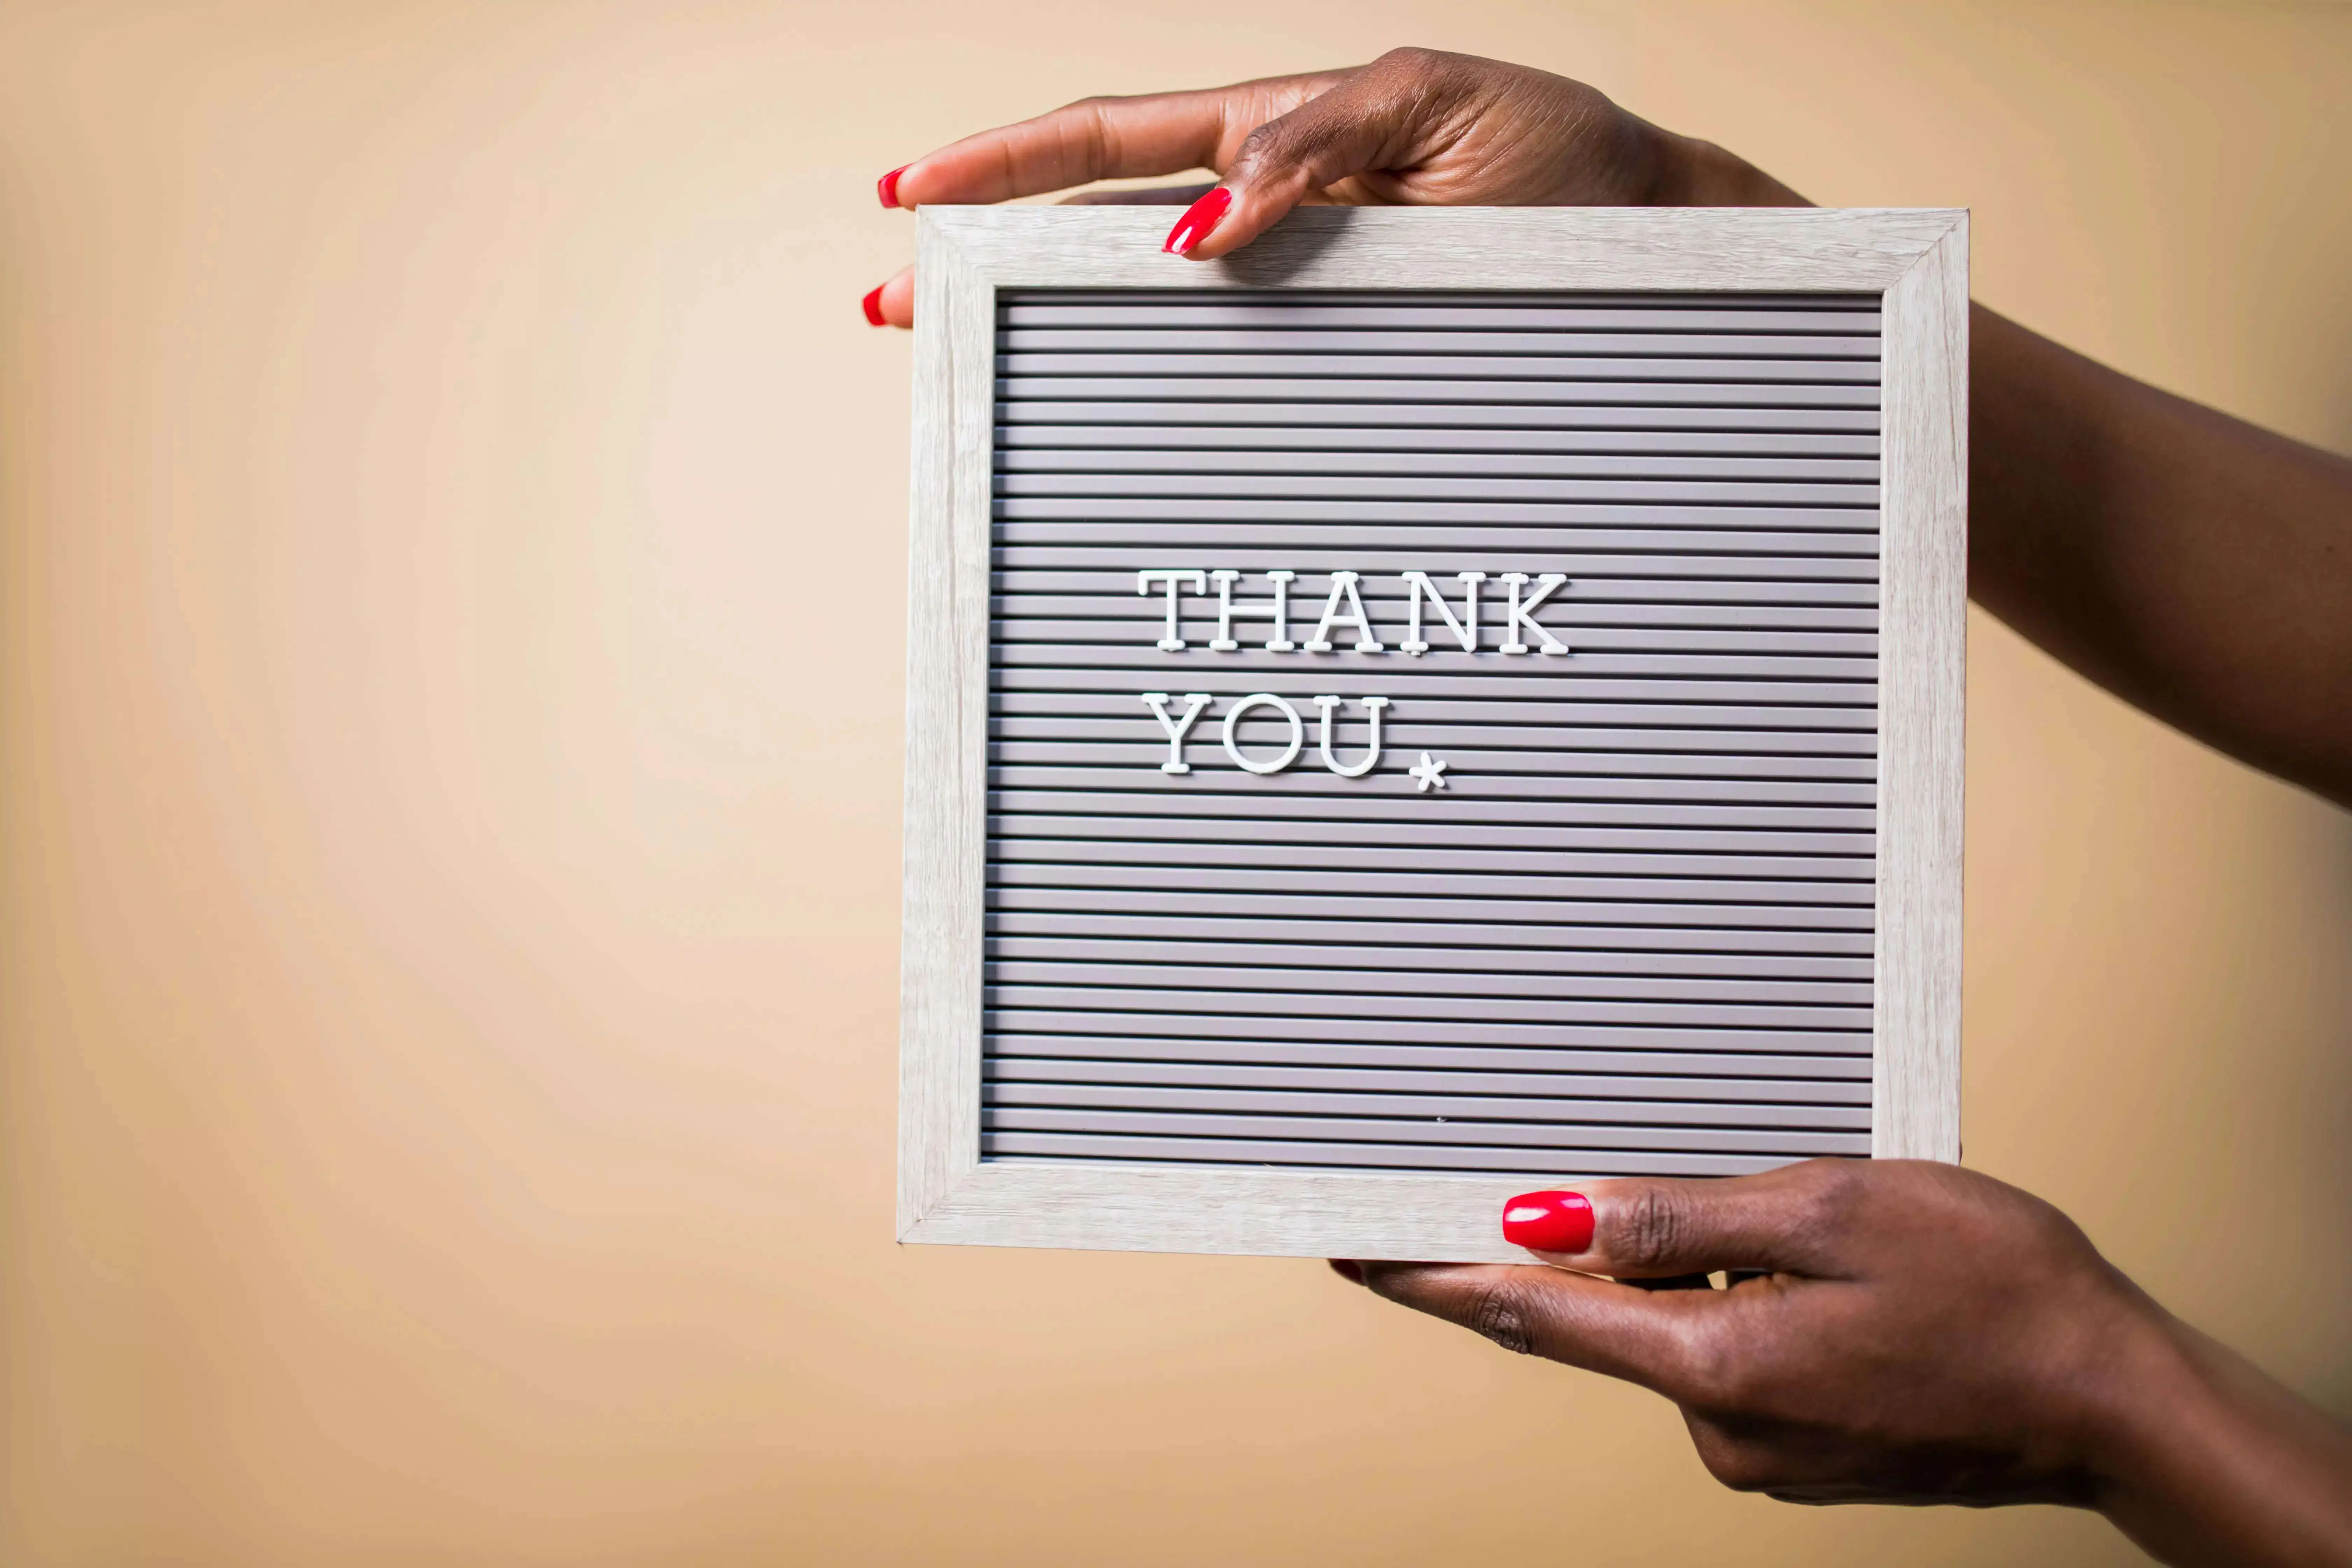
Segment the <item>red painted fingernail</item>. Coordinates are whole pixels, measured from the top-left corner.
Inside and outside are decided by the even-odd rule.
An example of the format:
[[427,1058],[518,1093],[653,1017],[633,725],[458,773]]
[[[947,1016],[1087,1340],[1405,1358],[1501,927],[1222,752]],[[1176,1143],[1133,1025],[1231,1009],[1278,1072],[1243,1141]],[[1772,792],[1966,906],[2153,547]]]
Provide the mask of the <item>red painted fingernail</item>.
[[880,301],[883,289],[882,286],[877,286],[863,297],[862,304],[866,319],[871,326],[879,327],[887,324],[881,307]]
[[1234,195],[1227,189],[1221,186],[1210,191],[1187,208],[1171,231],[1163,247],[1165,252],[1181,255],[1188,252],[1209,235],[1226,214],[1232,204]]
[[878,198],[882,206],[888,209],[897,209],[899,205],[898,189],[900,177],[910,165],[906,165],[890,171],[878,179],[877,186]]
[[1505,1206],[1502,1226],[1505,1239],[1513,1245],[1542,1252],[1580,1254],[1591,1245],[1594,1232],[1594,1215],[1589,1201],[1580,1194],[1556,1191],[1524,1194],[1510,1199]]
[[1328,1266],[1333,1271],[1350,1282],[1360,1286],[1364,1283],[1364,1274],[1360,1265],[1353,1261],[1342,1259],[1329,1259]]

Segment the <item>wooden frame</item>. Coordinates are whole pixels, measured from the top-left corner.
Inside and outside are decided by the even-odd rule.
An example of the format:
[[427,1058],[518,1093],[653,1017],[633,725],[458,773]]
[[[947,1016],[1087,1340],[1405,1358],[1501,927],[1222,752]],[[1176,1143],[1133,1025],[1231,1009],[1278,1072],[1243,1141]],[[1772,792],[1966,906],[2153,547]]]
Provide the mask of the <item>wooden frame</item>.
[[1225,1168],[984,1163],[980,1153],[983,883],[995,292],[1002,288],[1255,288],[1868,292],[1883,295],[1880,714],[1873,1145],[1875,1155],[1958,1161],[1968,390],[1967,214],[1958,210],[1677,209],[1302,209],[1235,257],[1202,265],[1160,253],[1166,213],[1154,207],[923,208],[919,220],[914,416],[898,1236],[907,1241],[1452,1260],[1516,1260],[1498,1235],[1499,1204],[1524,1184],[1474,1176],[1409,1176]]

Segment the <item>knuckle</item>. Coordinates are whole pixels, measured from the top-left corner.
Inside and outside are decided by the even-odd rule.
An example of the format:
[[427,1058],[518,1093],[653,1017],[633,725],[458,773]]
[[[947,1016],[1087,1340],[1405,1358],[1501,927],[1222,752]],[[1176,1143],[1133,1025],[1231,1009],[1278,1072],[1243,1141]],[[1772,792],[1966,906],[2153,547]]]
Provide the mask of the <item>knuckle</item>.
[[1248,132],[1240,142],[1234,160],[1235,169],[1263,163],[1277,156],[1288,132],[1282,118],[1263,122]]
[[1621,1206],[1608,1244],[1611,1258],[1634,1269],[1646,1270],[1664,1267],[1675,1257],[1689,1227],[1685,1200],[1675,1188],[1653,1184],[1640,1189]]
[[1821,1160],[1807,1166],[1807,1191],[1803,1204],[1804,1227],[1817,1237],[1834,1236],[1851,1226],[1870,1198],[1870,1172],[1863,1162],[1845,1160]]
[[1738,1492],[1760,1492],[1785,1482],[1788,1469],[1771,1446],[1759,1440],[1757,1432],[1750,1426],[1685,1410],[1685,1420],[1696,1454],[1708,1473],[1723,1486]]
[[1466,1326],[1506,1350],[1521,1354],[1532,1353],[1534,1347],[1533,1323],[1538,1312],[1532,1289],[1517,1279],[1506,1278],[1483,1285],[1471,1303],[1465,1321]]
[[1806,1170],[1818,1201],[1834,1205],[1850,1205],[1860,1200],[1868,1185],[1872,1168],[1864,1162],[1849,1159],[1822,1159],[1808,1163]]
[[1419,72],[1437,68],[1448,62],[1454,58],[1443,51],[1421,46],[1399,46],[1383,52],[1373,63],[1377,66],[1394,70]]
[[1693,1323],[1684,1336],[1679,1350],[1681,1369],[1679,1394],[1683,1402],[1700,1409],[1727,1414],[1747,1411],[1758,1401],[1758,1373],[1751,1358],[1735,1337],[1711,1332]]
[[2063,1211],[2041,1198],[2027,1195],[2021,1208],[2023,1226],[2037,1244],[2054,1257],[2095,1256],[2095,1249],[2083,1228]]
[[1702,1462],[1717,1481],[1733,1491],[1759,1494],[1787,1483],[1787,1470],[1771,1450],[1753,1442],[1724,1436],[1712,1444],[1702,1443],[1699,1447]]
[[1120,163],[1120,138],[1117,119],[1111,111],[1111,100],[1104,97],[1087,100],[1087,135],[1092,160],[1089,170],[1097,172],[1117,167]]
[[1331,117],[1293,114],[1259,125],[1242,141],[1228,174],[1233,180],[1255,179],[1282,174],[1302,174],[1324,149],[1345,133],[1345,125]]

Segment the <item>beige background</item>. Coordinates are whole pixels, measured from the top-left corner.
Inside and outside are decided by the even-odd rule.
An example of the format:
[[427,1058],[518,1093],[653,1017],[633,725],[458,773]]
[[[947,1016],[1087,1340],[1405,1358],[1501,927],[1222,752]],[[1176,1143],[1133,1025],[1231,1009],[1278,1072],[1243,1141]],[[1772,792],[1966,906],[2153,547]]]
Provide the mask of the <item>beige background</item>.
[[[875,209],[873,176],[953,135],[1081,96],[1326,65],[1409,40],[1501,55],[1587,76],[1645,115],[1727,142],[1827,203],[1972,205],[1980,298],[2137,374],[2339,450],[2352,448],[2352,16],[2346,8],[1624,6],[1443,0],[1081,5],[0,5],[0,1348],[5,1409],[0,1558],[12,1564],[1747,1563],[2084,1563],[2133,1559],[2100,1521],[2075,1514],[1799,1510],[1715,1489],[1664,1405],[1384,1307],[1307,1262],[895,1248],[889,1238],[907,339],[866,329],[855,302],[908,255],[911,221]],[[2352,819],[2137,719],[1981,619],[1972,633],[1968,1106],[1971,1161],[2056,1199],[2159,1296],[2340,1411],[2352,1387]]]

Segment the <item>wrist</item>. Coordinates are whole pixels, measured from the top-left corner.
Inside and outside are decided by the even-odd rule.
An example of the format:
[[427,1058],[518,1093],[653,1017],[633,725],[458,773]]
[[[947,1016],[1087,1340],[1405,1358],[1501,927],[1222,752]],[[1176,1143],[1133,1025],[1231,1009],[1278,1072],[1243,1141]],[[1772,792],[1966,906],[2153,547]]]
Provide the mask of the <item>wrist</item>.
[[2084,1427],[2083,1461],[2101,1511],[2131,1507],[2135,1499],[2161,1490],[2182,1463],[2179,1435],[2211,1420],[2217,1394],[2203,1377],[2179,1325],[2149,1301],[2127,1308],[2122,1322],[2104,1333],[2100,1364],[2090,1379]]
[[2110,1359],[2088,1458],[2095,1508],[2158,1560],[2179,1564],[2352,1563],[2352,1434],[2224,1348],[2147,1302]]
[[1812,205],[1791,189],[1718,145],[1640,122],[1652,145],[1650,180],[1642,205],[1671,206],[1804,206]]

